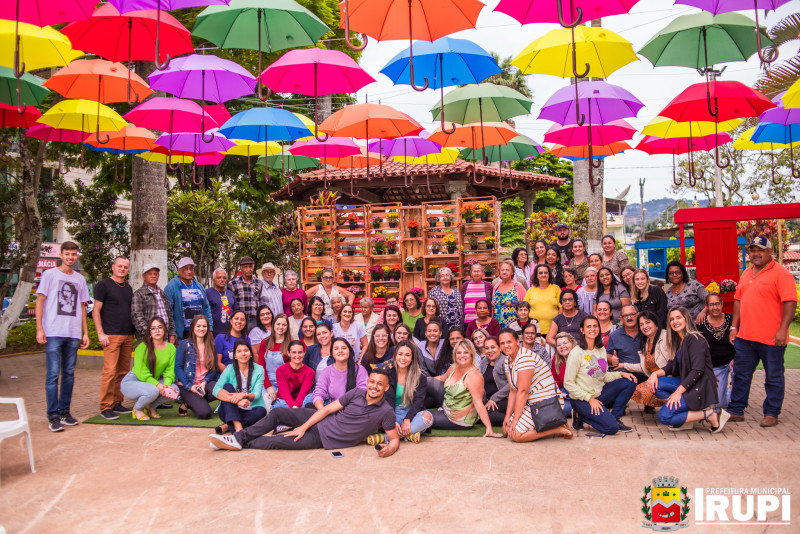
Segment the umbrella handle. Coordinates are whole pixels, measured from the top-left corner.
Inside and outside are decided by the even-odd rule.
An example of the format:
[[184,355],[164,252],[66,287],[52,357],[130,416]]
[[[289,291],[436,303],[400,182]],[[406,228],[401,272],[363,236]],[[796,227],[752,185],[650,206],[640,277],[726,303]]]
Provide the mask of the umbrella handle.
[[793,153],[793,148],[790,144],[790,159],[791,175],[796,179],[800,179],[800,168],[796,168],[795,165]]
[[409,0],[409,53],[410,85],[412,89],[418,92],[425,91],[429,86],[429,82],[428,78],[424,78],[424,85],[420,87],[415,84],[413,57],[413,42],[411,29],[412,27],[412,0]]
[[[126,156],[124,153],[122,156],[122,179],[117,181],[120,183],[124,183],[125,182],[126,174]],[[115,175],[116,173],[116,160],[115,162]]]
[[693,188],[696,184],[696,180],[702,180],[705,174],[705,170],[699,170],[695,169],[693,154],[690,150],[689,155],[689,185]]
[[69,173],[70,169],[66,166],[63,165],[63,157],[59,153],[59,157],[58,170],[59,174],[63,176]]
[[593,170],[593,165],[590,164],[589,169],[589,181],[591,188],[592,192],[594,192],[596,187],[601,184],[601,179],[598,178],[595,182],[593,174],[592,168]]
[[353,190],[354,185],[354,181],[351,177],[350,184],[350,196],[355,198],[357,196],[360,194],[360,189],[354,192],[354,188]]
[[724,169],[730,166],[730,159],[726,154],[725,158],[724,163],[721,163],[719,157],[719,147],[715,147],[715,163],[719,169]]
[[86,163],[84,157],[84,147],[85,146],[81,145],[80,160],[80,167],[83,169],[87,168],[86,167]]
[[772,179],[772,183],[776,185],[780,185],[782,181],[780,176],[778,176],[776,181],[775,169],[774,160],[774,150],[770,150],[771,168]]
[[473,181],[474,183],[479,185],[484,183],[487,177],[483,177],[480,181],[477,179],[477,167],[475,163],[473,163]]
[[758,8],[757,1],[754,0],[756,42],[757,46],[757,50],[758,56],[761,62],[765,64],[770,64],[777,60],[779,51],[776,47],[772,47],[772,58],[767,58],[763,55],[761,35],[759,24],[758,13]]
[[21,98],[21,82],[20,77],[17,77],[17,110],[19,114],[24,114],[27,108],[27,104],[22,103]]
[[267,93],[264,96],[263,91],[264,87],[259,78],[257,92],[257,97],[260,101],[265,102],[269,99],[272,93],[271,89],[267,87],[266,89]]
[[193,165],[193,170],[192,183],[195,185],[202,185],[203,181],[202,177],[200,181],[196,181],[197,173],[196,174],[197,165],[195,162]]
[[717,117],[719,113],[718,104],[718,103],[715,97],[714,104],[714,108],[712,111],[710,93],[711,92],[707,91],[707,106],[709,114],[714,117]]
[[578,73],[577,68],[577,55],[575,39],[574,34],[574,27],[572,27],[571,32],[571,38],[572,49],[571,53],[572,61],[572,68],[573,74],[576,79],[580,79],[584,78],[588,75],[590,68],[590,64],[585,62],[585,69],[582,74]]
[[[576,120],[576,124],[581,127],[585,122],[585,115],[580,112],[579,100],[578,85],[578,80],[576,80],[575,84],[575,100]],[[590,107],[592,102],[589,102]]]
[[[582,22],[583,13],[581,8],[579,7],[575,9],[576,17],[574,21],[570,23],[566,23],[564,20],[563,11],[562,0],[557,0],[557,10],[558,20],[560,25],[565,28],[574,28]],[[573,7],[573,3],[572,0],[570,2],[570,8],[572,12]]]
[[351,40],[349,22],[349,4],[348,0],[343,1],[345,5],[344,22],[344,40],[345,44],[350,50],[357,51],[363,51],[366,47],[368,43],[368,38],[366,34],[361,34],[361,39],[363,44],[359,46],[354,45]]
[[317,141],[321,143],[325,142],[329,139],[330,135],[326,133],[325,132],[321,138],[318,134],[318,126],[315,121],[315,127],[314,136]]
[[166,58],[164,63],[159,61],[160,51],[160,17],[161,11],[160,0],[158,0],[157,5],[156,35],[155,46],[155,54],[154,61],[155,67],[160,71],[162,71],[169,67],[171,57],[169,53],[164,54]]
[[503,187],[503,178],[502,171],[501,171],[499,179],[501,196],[502,195],[506,195],[509,191]]
[[677,176],[675,162],[675,153],[673,150],[672,159],[673,180],[674,186],[678,186],[682,185],[683,181],[680,177]]
[[97,142],[102,145],[107,145],[110,141],[110,136],[107,132],[102,132],[105,136],[105,140],[101,138],[101,133],[99,126],[99,119],[96,128],[96,134]]

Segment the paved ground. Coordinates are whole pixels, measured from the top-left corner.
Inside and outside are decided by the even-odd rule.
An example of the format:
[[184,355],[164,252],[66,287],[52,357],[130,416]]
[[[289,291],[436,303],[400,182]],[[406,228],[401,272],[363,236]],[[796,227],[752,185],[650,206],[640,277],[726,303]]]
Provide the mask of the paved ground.
[[[780,426],[770,429],[759,428],[760,409],[748,410],[746,423],[731,424],[722,434],[712,436],[703,428],[677,434],[663,428],[632,403],[626,420],[635,432],[600,439],[586,437],[583,432],[571,441],[549,439],[527,445],[489,438],[428,438],[418,445],[405,444],[392,458],[381,459],[367,445],[344,450],[344,459],[333,459],[328,452],[245,451],[234,453],[209,450],[206,429],[81,425],[56,435],[46,430],[43,355],[0,358],[0,396],[24,396],[32,423],[37,473],[30,474],[25,453],[17,439],[5,440],[0,455],[0,524],[9,532],[186,532],[192,530],[254,532],[441,532],[449,529],[465,532],[642,532],[641,490],[657,475],[680,476],[682,486],[695,487],[782,487],[800,493],[797,435],[800,430],[800,370],[787,371],[788,387]],[[96,414],[99,370],[77,370],[72,414],[82,420]],[[790,525],[691,525],[691,532],[799,532],[800,504],[795,498]],[[750,405],[761,407],[763,373],[757,372]],[[0,408],[0,419],[12,418],[10,410]],[[780,521],[773,513],[766,519]]]

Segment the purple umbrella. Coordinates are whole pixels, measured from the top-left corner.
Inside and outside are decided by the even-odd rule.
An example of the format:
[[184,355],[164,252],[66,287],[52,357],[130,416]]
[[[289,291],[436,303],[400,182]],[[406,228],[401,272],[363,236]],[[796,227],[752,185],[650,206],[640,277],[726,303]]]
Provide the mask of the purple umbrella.
[[[141,127],[164,132],[169,134],[180,132],[201,132],[206,123],[215,127],[219,126],[216,121],[196,103],[190,100],[164,97],[154,97],[139,105],[123,116],[125,119]],[[211,150],[204,150],[200,152],[211,152]]]
[[391,157],[404,157],[404,174],[405,186],[408,187],[407,176],[407,157],[420,157],[441,152],[442,146],[426,138],[431,134],[426,131],[422,131],[418,136],[408,136],[391,139],[379,140],[368,145],[368,151],[378,153]]
[[230,141],[220,134],[215,132],[211,132],[212,140],[209,142],[202,133],[198,133],[180,132],[181,133],[165,134],[161,135],[154,143],[173,151],[191,152],[196,154],[200,153],[225,152],[236,144]]
[[618,86],[602,81],[584,81],[558,90],[549,98],[540,111],[538,118],[552,121],[562,125],[571,124],[577,123],[582,125],[580,107],[587,108],[593,124],[602,124],[624,118],[635,117],[644,104],[628,91]]
[[[800,108],[792,108],[788,109],[781,107],[776,107],[763,112],[759,117],[759,123],[775,123],[783,125],[795,124],[800,125]],[[757,139],[750,138],[755,142],[758,142]]]
[[[288,150],[291,154],[299,156],[305,156],[315,158],[341,158],[358,155],[362,153],[362,147],[358,145],[350,138],[332,136],[323,141],[321,141],[315,137],[305,140],[296,141]],[[327,165],[323,165],[324,173],[324,188],[328,190],[327,175]]]

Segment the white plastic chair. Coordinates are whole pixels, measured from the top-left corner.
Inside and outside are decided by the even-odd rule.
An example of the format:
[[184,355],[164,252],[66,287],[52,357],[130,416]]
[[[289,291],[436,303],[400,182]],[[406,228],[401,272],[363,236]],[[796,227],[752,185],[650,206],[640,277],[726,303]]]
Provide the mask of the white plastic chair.
[[33,452],[30,434],[29,422],[23,398],[0,397],[0,404],[12,404],[16,405],[19,417],[15,420],[5,421],[0,421],[0,445],[4,439],[21,434],[25,434],[31,472],[35,473]]

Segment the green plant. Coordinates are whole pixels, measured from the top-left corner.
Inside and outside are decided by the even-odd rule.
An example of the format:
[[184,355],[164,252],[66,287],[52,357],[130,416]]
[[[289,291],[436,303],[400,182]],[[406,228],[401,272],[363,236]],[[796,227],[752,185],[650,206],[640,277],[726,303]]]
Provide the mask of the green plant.
[[[11,329],[7,342],[7,349],[11,351],[36,350],[43,350],[43,346],[38,344],[36,340],[36,325],[34,321],[30,321]],[[88,332],[90,343],[88,350],[102,350],[102,347],[98,339],[96,329],[92,319],[88,319]]]
[[478,238],[477,234],[471,233],[472,234],[468,234],[468,238],[470,246],[477,246],[478,244]]

